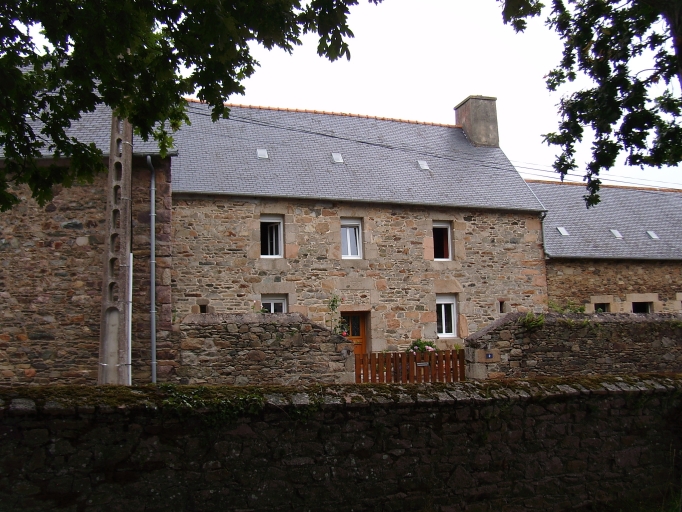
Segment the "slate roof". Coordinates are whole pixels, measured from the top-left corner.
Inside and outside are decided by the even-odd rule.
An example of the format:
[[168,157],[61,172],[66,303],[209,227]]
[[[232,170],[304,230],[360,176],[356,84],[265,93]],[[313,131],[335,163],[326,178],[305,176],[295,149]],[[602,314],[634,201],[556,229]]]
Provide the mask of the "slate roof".
[[[667,192],[650,189],[637,189],[602,186],[600,193],[601,201],[597,206],[587,209],[582,197],[585,193],[584,185],[531,182],[530,186],[548,211],[543,223],[545,255],[554,258],[682,260],[682,192]],[[618,239],[611,234],[610,229],[617,229],[624,238]],[[562,236],[556,227],[563,227],[569,232],[569,236]],[[659,236],[658,240],[650,238],[646,231],[653,231]]]
[[[185,126],[174,136],[179,156],[172,158],[173,193],[224,194],[244,196],[277,197],[468,207],[515,210],[542,211],[543,207],[500,149],[471,146],[460,127],[336,114],[236,106],[231,107],[230,118],[212,123],[207,106],[195,102],[189,104],[190,126]],[[268,149],[269,159],[257,159],[258,148]],[[333,163],[331,153],[341,153],[344,163]],[[431,170],[420,170],[417,160],[426,160]]]
[[[89,143],[94,142],[97,148],[101,150],[105,156],[109,156],[110,146],[111,118],[112,114],[110,108],[104,105],[100,105],[94,112],[88,113],[83,113],[80,120],[73,122],[71,127],[66,130],[66,135],[77,138],[80,142]],[[140,137],[134,136],[133,141],[133,154],[142,156],[145,155],[159,155],[158,145],[151,139],[146,142]],[[52,153],[48,151],[47,146],[42,149],[42,156],[48,158],[52,156]],[[34,122],[33,126],[36,133],[39,133],[40,127],[40,122]],[[0,146],[0,159],[5,155]]]

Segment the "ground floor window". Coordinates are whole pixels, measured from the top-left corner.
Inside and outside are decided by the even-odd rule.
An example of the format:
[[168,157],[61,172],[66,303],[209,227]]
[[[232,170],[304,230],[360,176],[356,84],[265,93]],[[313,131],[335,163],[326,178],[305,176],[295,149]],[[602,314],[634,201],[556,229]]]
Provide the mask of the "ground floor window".
[[632,312],[640,314],[648,314],[653,312],[653,302],[632,302]]
[[281,296],[263,295],[261,299],[261,307],[264,312],[273,313],[287,313],[287,303],[286,296]]
[[437,295],[436,298],[437,324],[437,332],[439,337],[456,337],[457,327],[456,322],[457,302],[456,295]]

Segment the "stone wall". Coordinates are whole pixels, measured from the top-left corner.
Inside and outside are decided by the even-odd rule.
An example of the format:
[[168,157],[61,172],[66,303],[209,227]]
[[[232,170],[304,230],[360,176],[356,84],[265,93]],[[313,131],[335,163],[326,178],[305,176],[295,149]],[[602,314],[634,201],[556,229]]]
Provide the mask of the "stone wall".
[[[99,175],[92,184],[78,185],[68,189],[56,186],[54,199],[41,209],[31,198],[27,188],[20,191],[21,203],[9,211],[0,213],[0,384],[97,383],[104,229],[106,205],[106,175]],[[150,374],[149,357],[149,197],[150,173],[144,162],[135,160],[133,174],[133,241],[134,263],[133,339],[134,381],[145,381]],[[159,312],[160,350],[172,350],[163,343],[171,329],[170,286],[170,227],[171,215],[169,162],[157,162],[157,283],[157,308]]]
[[653,312],[680,312],[682,296],[682,261],[656,261],[634,260],[625,261],[609,260],[577,260],[549,259],[546,264],[547,270],[547,282],[549,299],[560,306],[564,306],[571,302],[577,305],[586,305],[586,312],[595,312],[594,303],[610,303],[610,312],[632,313],[632,302],[652,302]]
[[441,386],[360,386],[294,389],[147,387],[138,389],[83,387],[0,390],[0,502],[5,510],[39,511],[66,510],[102,511],[151,510],[177,511],[204,510],[284,512],[294,510],[337,511],[368,510],[444,512],[601,510],[602,503],[609,503],[613,510],[663,510],[663,496],[679,484],[680,416],[681,380],[659,379],[651,380],[563,380],[550,386],[537,382],[516,382],[511,386],[464,384]]
[[341,336],[332,334],[329,330],[311,322],[300,314],[270,314],[250,313],[246,314],[192,314],[183,319],[179,327],[179,339],[180,357],[165,380],[175,380],[184,384],[289,385],[304,385],[318,383],[354,383],[354,368],[353,345]]
[[[436,294],[457,294],[461,335],[475,330],[499,318],[501,300],[505,311],[543,311],[547,302],[540,219],[534,214],[438,209],[415,206],[373,205],[294,201],[174,196],[173,229],[174,246],[173,299],[178,320],[203,305],[210,312],[248,312],[257,307],[263,294],[286,295],[290,312],[297,312],[322,325],[329,325],[330,317],[327,302],[334,293],[343,299],[339,311],[366,312],[368,323],[368,351],[380,351],[419,338],[436,339]],[[260,215],[281,215],[284,221],[284,258],[260,258]],[[363,259],[343,259],[341,255],[341,218],[362,219]],[[454,234],[454,261],[434,261],[432,221],[450,221]]]
[[548,314],[534,319],[542,318],[544,322],[541,326],[530,327],[523,314],[512,313],[466,339],[468,378],[480,379],[493,378],[530,378],[539,376],[606,375],[631,375],[648,372],[667,373],[682,373],[682,315],[662,314],[641,315],[625,314]]

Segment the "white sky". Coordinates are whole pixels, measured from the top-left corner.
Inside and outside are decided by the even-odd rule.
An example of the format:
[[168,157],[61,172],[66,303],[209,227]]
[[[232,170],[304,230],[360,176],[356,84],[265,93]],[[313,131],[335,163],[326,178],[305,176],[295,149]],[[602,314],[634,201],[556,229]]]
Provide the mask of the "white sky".
[[[231,97],[229,102],[252,105],[319,110],[453,124],[455,120],[454,106],[469,95],[496,96],[501,147],[523,176],[532,179],[549,179],[555,150],[542,143],[542,134],[556,130],[558,119],[556,106],[561,95],[546,91],[544,77],[559,61],[562,47],[557,35],[544,25],[544,18],[532,20],[525,33],[519,34],[502,23],[500,2],[491,0],[388,0],[376,7],[363,1],[351,10],[350,24],[356,38],[350,40],[352,59],[332,63],[316,55],[316,37],[307,37],[291,56],[280,50],[252,49],[261,66],[252,78],[244,82],[247,95]],[[621,165],[602,176],[603,182],[624,185],[643,185],[682,188],[682,168],[664,170],[631,168]],[[580,166],[590,158],[586,150],[577,161]]]

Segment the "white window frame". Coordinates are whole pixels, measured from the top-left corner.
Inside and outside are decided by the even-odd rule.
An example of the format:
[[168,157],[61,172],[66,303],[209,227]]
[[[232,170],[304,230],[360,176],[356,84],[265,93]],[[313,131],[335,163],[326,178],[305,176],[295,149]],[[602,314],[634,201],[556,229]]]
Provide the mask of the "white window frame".
[[269,313],[274,313],[275,304],[282,304],[282,313],[288,313],[288,303],[286,295],[261,295],[261,309],[267,309]]
[[[362,246],[363,244],[362,221],[359,219],[341,219],[341,245],[342,259],[363,259],[363,254]],[[356,237],[357,254],[343,254],[344,248],[344,237],[346,237],[345,243],[350,250],[352,233],[356,234],[355,239]]]
[[[453,259],[452,228],[452,224],[448,221],[434,221],[432,228],[432,234],[434,241],[434,261],[452,261]],[[439,258],[435,257],[435,229],[447,229],[447,243],[448,253],[449,257],[445,258]]]
[[[436,297],[437,321],[437,336],[440,338],[452,338],[457,337],[457,296],[453,294],[437,294]],[[449,307],[452,317],[452,332],[447,332],[445,324],[446,315],[444,314],[446,311]],[[438,320],[438,316],[440,316],[440,323]]]
[[[283,216],[278,216],[268,215],[266,216],[261,216],[260,220],[261,242],[261,258],[283,258],[284,254],[283,235],[284,225]],[[275,254],[264,254],[266,247],[263,247],[263,239],[262,232],[265,224],[268,224],[268,229],[272,228],[275,224],[277,231],[276,235],[277,250]],[[270,234],[267,235],[268,242],[270,242]]]

